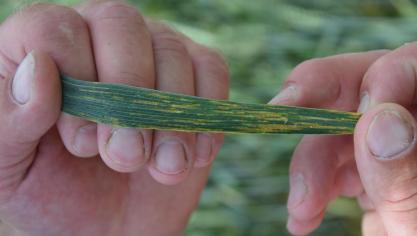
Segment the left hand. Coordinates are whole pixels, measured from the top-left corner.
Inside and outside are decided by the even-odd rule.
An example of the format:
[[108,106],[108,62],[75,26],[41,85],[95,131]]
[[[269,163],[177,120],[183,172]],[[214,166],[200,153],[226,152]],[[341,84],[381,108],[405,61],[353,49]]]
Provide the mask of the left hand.
[[22,234],[33,235],[181,235],[205,185],[211,164],[223,141],[222,134],[203,134],[116,128],[101,124],[96,124],[60,112],[61,91],[58,70],[62,73],[77,79],[126,84],[217,99],[226,99],[228,92],[228,71],[223,59],[214,51],[196,43],[165,25],[145,18],[133,7],[118,1],[92,1],[75,9],[51,4],[34,4],[23,9],[0,25],[0,219]]

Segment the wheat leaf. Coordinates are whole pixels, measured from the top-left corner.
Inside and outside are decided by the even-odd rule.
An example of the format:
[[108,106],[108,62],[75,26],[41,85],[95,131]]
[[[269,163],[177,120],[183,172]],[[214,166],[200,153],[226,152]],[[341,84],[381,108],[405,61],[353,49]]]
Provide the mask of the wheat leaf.
[[103,123],[118,127],[133,127],[149,129],[158,129],[197,132],[258,133],[318,134],[351,134],[360,115],[359,113],[297,107],[238,103],[229,101],[215,100],[177,94],[142,88],[123,85],[83,81],[63,76],[63,105],[62,110],[66,113],[99,123]]

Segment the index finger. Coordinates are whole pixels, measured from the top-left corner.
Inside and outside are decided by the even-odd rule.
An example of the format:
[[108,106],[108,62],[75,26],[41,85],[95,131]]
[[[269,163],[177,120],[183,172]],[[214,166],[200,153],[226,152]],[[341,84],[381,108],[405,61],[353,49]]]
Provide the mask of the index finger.
[[[52,58],[59,68],[60,73],[82,80],[96,81],[96,74],[93,55],[92,53],[88,28],[81,16],[74,10],[68,7],[51,4],[38,3],[27,6],[14,15],[8,18],[2,25],[0,32],[0,61],[4,62],[3,65],[9,65],[9,68],[0,68],[1,74],[10,74],[10,71],[14,71],[17,63],[21,61],[27,53],[33,50],[37,50],[45,52]],[[57,124],[62,140],[67,150],[77,156],[84,157],[95,156],[98,152],[97,147],[96,126],[94,123],[63,113],[60,118]]]
[[349,53],[309,60],[298,65],[290,74],[284,84],[283,89],[270,103],[273,104],[311,107],[328,108],[351,111],[357,108],[359,101],[359,90],[363,77],[370,66],[380,57],[386,54],[388,50],[378,50],[360,53]]

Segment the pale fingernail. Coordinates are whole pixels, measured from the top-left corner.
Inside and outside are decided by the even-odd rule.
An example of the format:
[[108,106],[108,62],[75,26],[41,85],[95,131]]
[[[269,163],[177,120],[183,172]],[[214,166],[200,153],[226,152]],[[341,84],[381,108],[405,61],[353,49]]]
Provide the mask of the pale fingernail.
[[405,150],[410,146],[414,139],[414,130],[413,126],[398,113],[394,111],[384,111],[376,115],[370,126],[368,130],[367,137],[367,141],[370,152],[377,158],[382,159],[391,159],[400,158],[399,154]]
[[12,95],[15,101],[20,104],[24,104],[28,102],[31,96],[32,82],[34,78],[35,72],[35,59],[33,53],[29,53],[24,59],[19,66],[16,72],[12,82]]
[[299,173],[292,175],[290,179],[290,191],[288,199],[288,208],[294,208],[300,205],[304,200],[307,194],[308,190],[308,188],[305,182],[304,176],[300,173]]
[[370,102],[370,98],[368,93],[366,92],[364,93],[363,93],[361,97],[359,106],[357,111],[361,113],[363,113],[367,111],[369,107]]
[[98,152],[97,141],[97,125],[95,124],[89,124],[84,126],[83,126],[78,129],[74,138],[74,147],[76,151],[84,156],[89,156],[96,155]]
[[118,128],[112,132],[112,134],[107,145],[107,153],[112,160],[119,164],[124,166],[131,165],[138,165],[143,163],[147,160],[144,154],[144,142],[143,137],[140,131],[136,129],[132,128]]
[[208,164],[213,158],[213,152],[214,140],[212,135],[203,133],[199,133],[197,136],[196,147],[196,163],[194,163],[198,166],[203,166]]
[[296,101],[298,97],[298,90],[294,85],[290,85],[284,89],[275,97],[268,103],[271,104],[275,104],[290,103]]
[[159,145],[155,154],[155,166],[160,172],[171,175],[176,174],[183,172],[187,169],[187,160],[184,149],[183,145],[176,141],[172,140],[170,141],[166,141]]

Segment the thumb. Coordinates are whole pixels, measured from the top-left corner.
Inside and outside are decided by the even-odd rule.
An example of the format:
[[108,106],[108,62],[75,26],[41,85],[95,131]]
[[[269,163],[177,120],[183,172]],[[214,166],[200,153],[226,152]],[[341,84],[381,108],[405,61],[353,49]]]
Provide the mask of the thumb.
[[[9,74],[4,70],[0,70],[0,162],[0,198],[19,184],[33,160],[37,145],[40,139],[55,123],[60,113],[61,97],[61,91],[58,71],[53,61],[47,54],[39,52],[32,52],[23,59],[18,67]],[[7,63],[0,64],[0,69],[9,68],[16,68],[11,61]]]
[[354,139],[355,141],[355,156],[360,176],[365,190],[373,204],[385,227],[386,232],[390,235],[417,235],[417,153],[415,137],[416,135],[416,123],[412,115],[405,109],[399,105],[391,104],[380,104],[363,115],[356,126]]

